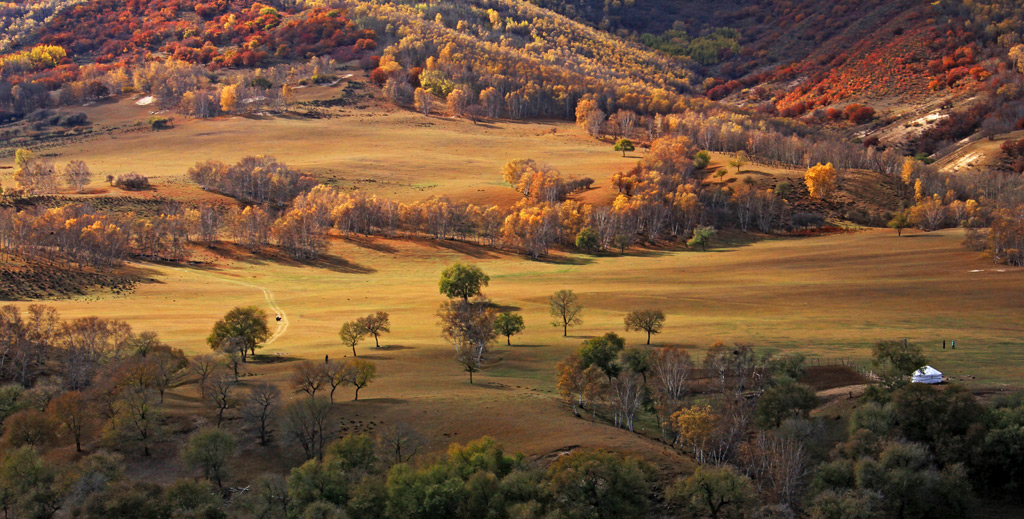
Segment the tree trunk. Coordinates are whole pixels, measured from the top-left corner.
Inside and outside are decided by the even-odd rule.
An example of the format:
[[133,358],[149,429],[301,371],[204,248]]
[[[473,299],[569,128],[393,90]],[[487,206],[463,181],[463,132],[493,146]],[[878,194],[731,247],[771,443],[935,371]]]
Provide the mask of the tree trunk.
[[378,335],[376,334],[374,334],[375,341],[375,345],[378,349],[380,347],[379,342]]
[[473,371],[470,370],[469,372],[470,382],[472,385],[473,383]]
[[646,344],[649,345],[650,345],[651,337],[651,332],[649,329],[647,332],[647,340]]
[[357,357],[356,350],[356,349],[355,345],[352,345],[352,350],[354,358],[355,357]]
[[505,336],[507,337],[507,345],[510,346],[510,335]]
[[567,322],[565,322],[563,326],[563,337],[567,337]]
[[360,388],[359,386],[356,386],[355,390],[354,401],[357,401],[358,399],[358,395]]

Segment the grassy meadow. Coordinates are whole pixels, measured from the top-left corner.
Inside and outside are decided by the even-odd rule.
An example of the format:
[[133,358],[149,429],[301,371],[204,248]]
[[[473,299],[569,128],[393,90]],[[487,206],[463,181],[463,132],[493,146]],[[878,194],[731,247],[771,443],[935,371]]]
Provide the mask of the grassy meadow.
[[[378,363],[380,377],[346,413],[385,420],[407,420],[422,427],[438,448],[457,439],[489,434],[506,439],[510,447],[539,455],[582,442],[627,449],[662,449],[654,443],[640,445],[623,431],[581,422],[562,407],[554,390],[554,366],[586,338],[612,330],[625,335],[630,344],[642,343],[646,335],[622,330],[622,316],[632,308],[661,307],[668,314],[664,332],[652,342],[691,346],[697,359],[714,340],[803,353],[822,360],[839,357],[865,361],[875,340],[906,337],[924,345],[932,364],[953,378],[965,378],[970,385],[990,387],[1018,384],[1024,373],[1024,355],[1020,347],[1023,271],[999,267],[960,246],[961,232],[909,233],[898,239],[892,231],[873,230],[823,237],[727,243],[707,253],[669,249],[599,257],[567,254],[549,262],[528,260],[463,243],[408,239],[334,238],[330,258],[307,264],[253,257],[225,247],[200,254],[205,266],[189,267],[143,264],[134,266],[153,279],[128,296],[96,295],[53,303],[64,317],[97,315],[128,320],[137,330],[157,330],[165,341],[192,354],[207,351],[204,339],[215,320],[235,305],[261,305],[273,316],[281,309],[283,331],[262,353],[285,358],[341,358],[352,354],[336,338],[341,323],[380,309],[391,313],[392,333],[382,337],[382,349],[373,348],[372,337],[359,345],[359,355]],[[471,387],[439,334],[434,312],[442,299],[436,284],[441,268],[457,261],[478,263],[492,278],[485,293],[496,303],[522,312],[528,325],[524,335],[513,337],[513,346],[497,345],[492,362]],[[574,289],[585,303],[584,322],[564,339],[548,317],[547,296],[561,288]],[[289,363],[248,366],[249,370],[286,382]],[[958,350],[941,350],[941,339],[957,339]]]

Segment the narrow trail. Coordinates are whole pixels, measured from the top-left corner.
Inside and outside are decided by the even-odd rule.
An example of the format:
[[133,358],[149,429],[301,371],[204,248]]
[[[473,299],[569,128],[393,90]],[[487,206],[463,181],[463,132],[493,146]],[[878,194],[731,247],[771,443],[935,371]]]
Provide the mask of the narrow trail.
[[237,280],[223,278],[190,270],[182,270],[181,272],[185,272],[197,276],[209,279],[214,279],[219,281],[228,282],[259,290],[263,293],[266,303],[270,308],[274,318],[280,317],[280,321],[276,321],[278,326],[275,332],[262,344],[265,346],[270,345],[285,334],[289,326],[289,320],[287,314],[277,303],[273,293],[269,288]]
[[286,332],[289,326],[289,320],[287,315],[277,303],[272,293],[268,288],[255,286],[256,285],[247,285],[262,290],[267,303],[275,313],[276,317],[280,317],[280,321],[278,321],[278,328],[274,333],[264,344],[264,346],[272,344]]

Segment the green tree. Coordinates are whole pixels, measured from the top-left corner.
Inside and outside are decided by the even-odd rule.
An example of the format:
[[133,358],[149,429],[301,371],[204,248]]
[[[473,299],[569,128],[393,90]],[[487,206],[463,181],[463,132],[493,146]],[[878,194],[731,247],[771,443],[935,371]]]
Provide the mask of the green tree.
[[223,488],[223,480],[227,475],[227,465],[233,456],[237,445],[234,435],[222,429],[215,427],[205,427],[192,434],[181,453],[182,459],[190,468],[202,470],[204,477],[213,480],[219,488]]
[[909,210],[900,210],[895,213],[893,217],[888,223],[888,227],[896,230],[898,237],[900,237],[903,229],[907,228],[912,226]]
[[519,314],[510,312],[504,312],[496,316],[494,322],[494,328],[496,333],[506,336],[507,340],[507,345],[510,345],[510,336],[521,333],[525,328],[523,317]]
[[650,345],[651,335],[660,333],[665,321],[665,316],[663,311],[659,309],[644,309],[633,311],[627,314],[624,319],[625,327],[626,331],[643,331],[647,333],[647,340],[646,344]]
[[339,332],[340,339],[343,345],[351,348],[354,357],[357,357],[356,347],[361,340],[366,336],[366,328],[358,321],[351,321],[343,324]]
[[171,510],[169,504],[164,498],[163,488],[159,485],[151,483],[120,481],[108,486],[102,491],[94,493],[88,497],[79,516],[83,519],[167,519],[171,517]]
[[219,496],[219,491],[209,480],[197,480],[190,478],[184,478],[173,483],[165,492],[165,502],[173,509],[184,512],[179,516],[184,518],[207,519],[215,517],[226,517],[221,507],[222,502]]
[[625,156],[626,152],[631,152],[635,150],[635,146],[631,140],[625,138],[621,138],[615,143],[614,148],[615,151],[621,151],[624,158]]
[[920,346],[906,340],[881,341],[873,347],[872,356],[872,365],[882,387],[891,390],[906,384],[911,377],[913,372],[925,365],[927,361]]
[[576,247],[590,253],[599,246],[599,238],[597,233],[593,228],[588,226],[581,229],[576,235],[575,242]]
[[548,489],[552,496],[553,501],[566,519],[609,519],[627,517],[644,517],[649,506],[649,487],[647,471],[640,461],[631,457],[623,457],[603,451],[580,449],[558,459],[547,469]]
[[711,161],[711,154],[705,150],[700,150],[694,157],[694,167],[700,170],[707,168]]
[[750,508],[755,502],[753,489],[749,479],[738,473],[729,465],[718,467],[699,466],[693,474],[684,480],[677,480],[666,492],[670,500],[685,503],[695,514],[712,519],[745,517]]
[[818,399],[813,389],[788,377],[780,377],[775,383],[764,391],[758,400],[755,415],[759,426],[766,429],[779,427],[784,420],[793,417],[807,417],[810,411],[818,405]]
[[404,463],[394,466],[389,472],[386,485],[387,490],[386,516],[406,518],[463,518],[504,517],[505,496],[500,483],[515,471],[526,469],[523,455],[508,456],[493,439],[485,437],[463,446],[457,444],[450,446],[446,454],[436,462],[427,466],[415,467]]
[[855,469],[858,486],[864,490],[876,492],[883,496],[881,503],[885,517],[899,519],[922,518],[937,516],[956,518],[966,517],[970,504],[971,488],[962,465],[949,466],[940,471],[935,467],[924,445],[900,441],[889,443],[877,458],[864,458],[857,463]]
[[489,277],[478,267],[474,265],[466,265],[457,263],[444,269],[439,282],[440,293],[452,299],[461,298],[467,302],[472,297],[480,295],[481,288],[489,285]]
[[567,326],[583,324],[581,316],[583,309],[578,297],[572,290],[559,290],[550,297],[549,302],[549,306],[550,314],[556,319],[553,323],[554,326],[559,326],[563,327],[563,337],[567,336]]
[[736,168],[736,174],[739,175],[743,166],[747,164],[747,157],[745,153],[741,151],[735,158],[729,161],[729,165]]
[[613,332],[609,332],[604,335],[586,340],[580,348],[578,352],[584,363],[584,368],[593,365],[598,367],[608,377],[609,381],[620,373],[621,367],[617,361],[619,354],[624,349],[625,340]]
[[702,251],[706,251],[708,245],[716,232],[714,228],[710,226],[698,226],[693,231],[693,236],[686,243],[688,247],[692,247],[701,246]]
[[244,346],[241,350],[242,360],[245,361],[247,348],[254,356],[256,348],[270,336],[266,312],[257,307],[250,306],[248,307],[237,307],[228,312],[222,319],[216,322],[211,333],[207,338],[207,342],[211,349],[217,350],[225,340],[236,338],[240,339]]
[[376,452],[376,446],[372,437],[367,434],[350,434],[329,444],[326,449],[325,458],[335,462],[343,470],[348,473],[354,472],[367,474],[376,472],[376,464],[378,460]]
[[943,389],[923,384],[909,384],[892,393],[891,406],[895,423],[906,439],[930,445],[941,464],[949,465],[968,460],[974,447],[983,441],[986,428],[980,425],[989,421],[988,410],[980,404],[971,392],[961,385],[954,383]]
[[622,367],[631,372],[640,374],[646,387],[647,381],[646,374],[650,370],[651,356],[651,351],[643,347],[632,346],[621,350],[618,361]]
[[826,490],[813,498],[808,511],[812,519],[882,519],[883,516],[879,508],[879,496],[875,493],[858,490]]
[[6,449],[0,462],[0,511],[9,517],[42,518],[52,517],[61,506],[67,487],[60,481],[55,465],[43,459],[34,448],[26,446],[14,449]]

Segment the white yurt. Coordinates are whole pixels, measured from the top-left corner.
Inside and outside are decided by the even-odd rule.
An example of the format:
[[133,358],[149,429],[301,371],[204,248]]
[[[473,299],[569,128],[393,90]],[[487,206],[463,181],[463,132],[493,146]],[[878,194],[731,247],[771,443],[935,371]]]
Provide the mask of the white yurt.
[[913,383],[938,384],[942,382],[943,376],[941,372],[930,366],[924,366],[913,373],[912,380]]

